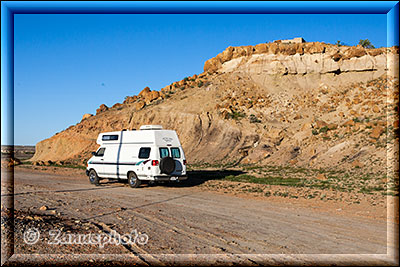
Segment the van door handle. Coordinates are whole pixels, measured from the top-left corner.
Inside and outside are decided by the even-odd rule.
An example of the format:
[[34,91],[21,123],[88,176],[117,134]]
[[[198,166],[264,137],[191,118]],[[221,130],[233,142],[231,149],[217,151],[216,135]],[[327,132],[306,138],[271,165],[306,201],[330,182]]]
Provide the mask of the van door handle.
[[102,161],[104,161],[104,159],[99,159]]

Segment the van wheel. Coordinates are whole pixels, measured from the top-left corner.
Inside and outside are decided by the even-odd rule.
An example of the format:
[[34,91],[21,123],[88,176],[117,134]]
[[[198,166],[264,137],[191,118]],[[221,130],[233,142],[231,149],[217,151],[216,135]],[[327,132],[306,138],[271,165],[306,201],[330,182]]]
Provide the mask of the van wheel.
[[89,175],[89,180],[91,184],[99,185],[100,180],[95,170],[91,169],[93,170],[90,170]]
[[136,174],[134,172],[130,172],[128,176],[128,179],[130,187],[135,188],[139,187],[141,183],[141,182],[138,178]]

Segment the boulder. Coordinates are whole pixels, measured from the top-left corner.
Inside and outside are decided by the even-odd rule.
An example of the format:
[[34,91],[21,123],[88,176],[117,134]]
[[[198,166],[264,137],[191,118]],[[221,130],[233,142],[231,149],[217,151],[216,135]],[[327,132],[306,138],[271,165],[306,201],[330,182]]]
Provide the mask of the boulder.
[[307,53],[312,54],[319,53],[323,53],[325,52],[325,48],[324,44],[323,44],[319,42],[312,42],[310,43],[306,43],[304,48],[304,52]]
[[[233,55],[234,48],[230,46],[222,52],[221,57],[221,61],[224,62],[231,60]],[[198,77],[196,75],[196,77],[194,79]]]
[[145,103],[148,104],[154,100],[160,97],[160,93],[157,91],[152,91],[148,93],[145,97]]
[[354,160],[351,164],[352,166],[356,168],[360,168],[364,166],[364,164],[358,160]]
[[84,114],[81,121],[82,121],[93,116],[92,114],[86,113],[88,114]]
[[133,103],[137,100],[138,96],[134,96],[136,95],[132,96],[127,96],[124,101],[123,104],[129,104]]
[[268,46],[268,51],[273,54],[277,54],[279,52],[279,48],[277,43],[269,43]]
[[206,61],[204,67],[204,72],[214,72],[218,70],[222,64],[219,58],[214,57]]
[[259,54],[263,53],[267,53],[268,51],[268,47],[266,43],[261,43],[263,44],[259,44],[255,46],[255,53]]
[[296,53],[302,55],[304,52],[304,44],[302,43],[296,43],[295,45],[294,43],[295,50],[296,48]]
[[370,136],[372,138],[378,139],[380,136],[385,130],[382,126],[377,126],[374,128],[373,129],[371,133]]
[[345,122],[342,126],[354,126],[355,124],[356,123],[352,120],[349,120]]
[[135,104],[135,108],[137,111],[142,109],[145,105],[145,102],[141,101],[140,101]]
[[119,103],[117,103],[113,105],[112,108],[117,108],[123,106],[123,104]]
[[146,98],[144,97],[151,91],[149,87],[145,87],[138,95],[140,97]]
[[96,115],[100,113],[108,110],[109,108],[104,104],[100,105],[100,106],[96,111]]
[[316,120],[316,124],[317,128],[321,128],[329,125],[326,123],[326,122],[318,120],[317,122]]
[[350,47],[346,52],[346,56],[349,58],[357,57],[361,57],[367,54],[364,48],[360,46],[356,46],[358,47]]
[[375,105],[374,107],[373,105],[372,111],[375,113],[379,113],[380,111],[379,107]]
[[333,130],[338,128],[338,125],[334,123],[331,123],[327,125],[327,126],[329,130]]
[[279,52],[284,55],[295,55],[296,53],[296,48],[294,44],[283,44],[283,43],[279,45]]

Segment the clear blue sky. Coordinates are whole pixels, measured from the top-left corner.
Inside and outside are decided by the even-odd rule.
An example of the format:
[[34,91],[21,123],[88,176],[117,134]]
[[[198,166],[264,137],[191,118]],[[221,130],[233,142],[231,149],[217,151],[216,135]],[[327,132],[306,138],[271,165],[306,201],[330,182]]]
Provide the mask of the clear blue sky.
[[15,137],[14,141],[16,145],[32,145],[79,122],[85,113],[94,113],[100,104],[112,105],[123,101],[125,96],[137,94],[147,85],[153,90],[157,90],[187,76],[201,73],[206,60],[215,56],[229,46],[251,45],[301,36],[308,41],[318,41],[333,43],[339,40],[350,45],[356,45],[360,39],[368,38],[376,47],[386,46],[386,15],[183,15],[111,15],[27,14],[16,14],[14,27],[15,31],[15,112],[14,116]]

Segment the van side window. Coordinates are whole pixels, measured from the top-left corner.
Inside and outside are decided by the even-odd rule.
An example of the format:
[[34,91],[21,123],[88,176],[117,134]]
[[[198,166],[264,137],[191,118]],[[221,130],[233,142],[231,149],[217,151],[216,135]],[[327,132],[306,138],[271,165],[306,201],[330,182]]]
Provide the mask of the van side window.
[[168,157],[169,155],[169,149],[167,148],[160,148],[160,158]]
[[171,152],[172,158],[180,158],[180,152],[179,148],[171,148]]
[[145,159],[149,158],[150,154],[151,148],[147,147],[142,147],[141,149],[140,147],[139,154],[139,159]]
[[105,148],[101,148],[96,152],[96,156],[102,157],[103,155],[104,157]]
[[118,135],[103,135],[102,137],[102,141],[107,141],[118,140]]

